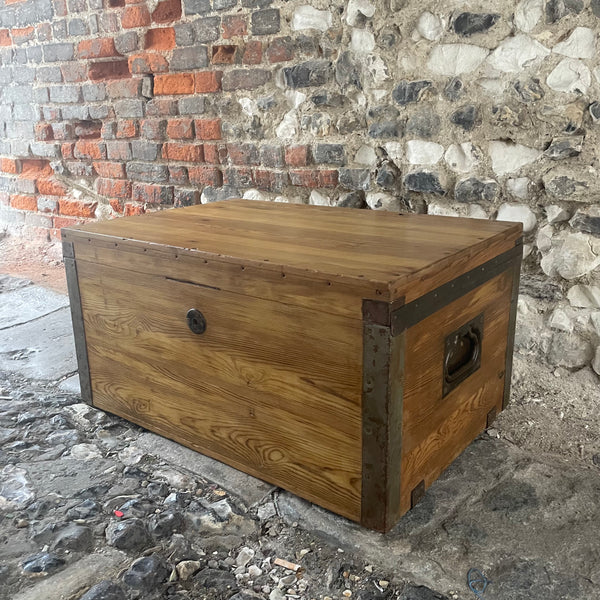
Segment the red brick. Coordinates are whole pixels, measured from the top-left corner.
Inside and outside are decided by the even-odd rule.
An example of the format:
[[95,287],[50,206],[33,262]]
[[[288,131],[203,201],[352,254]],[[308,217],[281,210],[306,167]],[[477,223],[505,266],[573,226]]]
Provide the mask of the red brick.
[[12,28],[11,33],[12,39],[14,44],[22,44],[32,40],[34,38],[35,32],[34,27],[30,26],[31,27],[19,28]]
[[236,61],[236,56],[238,47],[234,45],[215,45],[212,49],[212,64],[234,64]]
[[144,4],[139,5],[126,6],[123,10],[121,17],[121,24],[124,29],[143,27],[150,25],[151,19],[147,6]]
[[[65,215],[77,217],[91,218],[95,216],[95,212],[97,207],[97,202],[86,202],[67,199],[59,200],[59,212],[61,215]],[[57,226],[55,217],[54,222],[56,228]]]
[[177,21],[181,18],[182,14],[181,0],[164,0],[158,3],[152,14],[152,21],[156,23],[171,23]]
[[167,60],[161,55],[153,53],[144,53],[128,56],[129,68],[132,74],[142,74],[166,72],[169,66]]
[[122,214],[124,209],[123,207],[123,203],[121,200],[117,199],[109,199],[109,203],[113,211],[119,214]]
[[285,149],[285,161],[287,165],[296,167],[305,166],[308,164],[309,151],[309,147],[306,145],[296,145],[294,146],[290,146]]
[[134,120],[128,119],[117,121],[116,137],[117,139],[137,137],[137,122]]
[[175,31],[173,27],[167,27],[165,28],[160,28],[150,29],[146,32],[144,45],[145,49],[154,50],[170,50],[174,48],[176,44],[175,35]]
[[129,216],[140,215],[145,213],[145,208],[140,205],[130,203],[126,203],[124,207],[124,215]]
[[91,121],[87,122],[81,122],[75,123],[74,128],[74,134],[76,138],[81,139],[98,139],[101,137],[101,133],[102,125],[98,122]]
[[66,64],[61,67],[61,71],[65,82],[82,82],[86,80],[89,72],[87,68],[85,63],[69,63],[71,64]]
[[10,196],[10,206],[16,209],[26,210],[33,211],[37,211],[37,200],[35,196],[33,196],[22,194],[14,194]]
[[171,119],[168,121],[166,133],[167,133],[167,137],[175,139],[190,139],[194,138],[193,123],[192,119],[180,118],[178,119]]
[[0,171],[5,172],[3,173],[18,174],[20,171],[21,165],[19,160],[8,158],[2,158],[0,161]]
[[314,170],[290,170],[289,174],[290,180],[291,185],[296,186],[311,188],[318,188],[320,184],[319,179],[319,175],[318,171]]
[[62,123],[52,123],[53,137],[54,140],[65,140],[72,139],[74,135],[74,129],[71,123],[60,122]]
[[79,41],[77,52],[79,58],[83,59],[100,58],[119,56],[114,44],[114,39],[109,37]]
[[145,139],[154,140],[161,140],[164,138],[166,126],[166,121],[161,119],[144,119],[141,123],[141,134]]
[[292,41],[290,37],[280,37],[273,40],[266,52],[267,59],[271,63],[283,62],[292,60],[294,57],[294,50]]
[[318,172],[319,176],[319,187],[329,188],[336,187],[338,183],[338,171],[333,169],[329,169],[325,170],[321,170]]
[[53,0],[54,10],[55,16],[62,17],[67,16],[68,12],[67,8],[67,4],[66,0]]
[[164,143],[162,150],[162,158],[169,160],[173,160],[185,162],[204,162],[203,147],[204,146],[200,145],[170,142],[172,143]]
[[21,162],[21,177],[31,179],[35,179],[39,177],[49,176],[52,174],[52,170],[49,164],[49,161],[41,159],[23,159]]
[[50,178],[41,178],[36,181],[38,192],[43,195],[52,196],[62,196],[66,195],[69,191],[67,186],[53,178],[49,177]]
[[186,167],[179,165],[169,165],[169,181],[174,184],[179,185],[184,185],[188,183],[188,171]]
[[234,165],[259,165],[259,154],[257,146],[251,143],[231,143],[227,145],[228,154],[231,160]]
[[107,94],[111,99],[122,98],[135,98],[140,96],[141,88],[141,78],[127,78],[129,79],[124,79],[107,82],[106,87]]
[[205,140],[221,140],[221,119],[216,118],[214,119],[197,119],[195,122],[196,135],[198,139]]
[[190,73],[183,73],[181,74],[173,74],[157,75],[154,79],[154,95],[168,95],[191,94],[194,92],[194,75]]
[[83,219],[79,219],[71,217],[53,217],[53,225],[55,229],[52,233],[54,236],[60,239],[60,229],[63,228],[76,226],[81,224],[85,222]]
[[282,172],[278,172],[270,170],[260,169],[255,169],[253,172],[253,177],[255,185],[258,189],[269,191],[281,191],[287,178],[287,174]]
[[222,39],[229,39],[238,36],[243,36],[247,35],[247,17],[236,15],[229,15],[222,18]]
[[131,198],[131,182],[125,180],[119,179],[116,180],[104,178],[98,178],[96,181],[96,189],[98,194],[111,198]]
[[161,117],[179,114],[177,100],[173,98],[156,97],[146,103],[146,115],[149,117]]
[[106,148],[104,143],[93,141],[86,141],[80,140],[75,143],[75,147],[74,154],[75,158],[89,159],[93,159],[97,160],[106,158]]
[[146,204],[155,204],[168,205],[173,203],[173,186],[167,186],[139,183],[134,183],[133,187],[132,200]]
[[74,153],[75,143],[71,142],[67,143],[65,143],[61,144],[61,154],[64,160],[65,159],[71,159],[75,158]]
[[217,92],[221,90],[222,72],[220,71],[212,71],[208,72],[198,72],[195,76],[195,93],[206,93]]
[[226,162],[228,154],[227,153],[227,147],[223,144],[204,144],[204,150],[205,162],[211,164],[223,164]]
[[188,171],[189,177],[189,182],[202,185],[210,185],[216,187],[220,187],[223,183],[223,176],[221,171],[218,167],[202,166],[196,166],[192,167],[189,167]]
[[93,166],[96,172],[100,177],[116,179],[126,178],[126,173],[125,166],[123,163],[108,161],[104,161],[102,162],[94,162]]
[[93,81],[98,81],[108,79],[130,78],[130,73],[127,59],[122,60],[114,61],[107,61],[91,63],[88,70],[89,79]]
[[7,46],[11,46],[12,44],[12,40],[10,35],[10,31],[7,29],[1,29],[0,32],[0,47]]
[[260,64],[262,61],[262,41],[250,41],[246,44],[245,48],[242,61],[245,64],[251,65]]
[[5,0],[5,5],[8,5],[21,3],[27,1],[25,0]]

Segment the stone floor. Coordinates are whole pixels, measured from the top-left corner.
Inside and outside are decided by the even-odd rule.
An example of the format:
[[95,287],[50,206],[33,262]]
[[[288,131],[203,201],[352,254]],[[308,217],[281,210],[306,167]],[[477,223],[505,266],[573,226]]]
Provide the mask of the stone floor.
[[467,586],[467,574],[472,567],[481,570],[490,582],[482,597],[488,600],[590,600],[600,598],[600,471],[593,461],[535,451],[485,433],[477,439],[431,488],[422,502],[387,535],[375,534],[300,499],[117,418],[83,405],[79,395],[67,297],[20,279],[0,275],[0,591],[0,599],[39,599],[132,600],[136,598],[338,599],[342,598],[424,600],[477,598]]

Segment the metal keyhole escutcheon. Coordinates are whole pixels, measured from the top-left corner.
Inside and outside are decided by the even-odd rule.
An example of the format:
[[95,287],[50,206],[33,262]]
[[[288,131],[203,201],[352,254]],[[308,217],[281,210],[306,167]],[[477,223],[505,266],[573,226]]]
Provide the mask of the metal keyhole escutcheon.
[[203,314],[199,310],[192,308],[187,312],[186,317],[187,323],[189,328],[193,333],[197,334],[201,334],[205,332],[206,328],[206,320]]

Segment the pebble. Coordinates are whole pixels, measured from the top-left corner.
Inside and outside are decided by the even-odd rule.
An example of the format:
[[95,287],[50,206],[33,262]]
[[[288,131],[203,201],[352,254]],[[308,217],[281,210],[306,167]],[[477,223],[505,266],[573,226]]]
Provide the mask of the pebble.
[[105,580],[95,585],[86,592],[79,600],[126,600],[126,595],[121,587],[111,581]]
[[70,524],[59,532],[53,545],[53,549],[67,550],[81,552],[90,551],[93,546],[93,531],[88,527],[75,524]]
[[202,564],[198,561],[190,560],[185,560],[187,561],[182,561],[177,564],[176,567],[177,574],[180,580],[185,581],[189,579],[196,573],[200,570]]
[[139,550],[149,546],[152,542],[151,538],[142,521],[138,519],[128,519],[123,521],[111,522],[106,529],[106,537],[108,544],[122,550]]
[[252,549],[247,547],[243,547],[238,554],[235,560],[235,565],[244,567],[248,565],[255,555],[255,551]]
[[123,581],[130,587],[148,592],[154,590],[156,586],[165,581],[170,574],[171,570],[164,559],[155,554],[149,556],[140,558],[133,562],[131,566],[123,576]]
[[24,560],[21,564],[24,571],[32,573],[47,573],[55,571],[60,568],[65,564],[65,561],[56,555],[45,552],[42,552],[37,554],[30,556]]

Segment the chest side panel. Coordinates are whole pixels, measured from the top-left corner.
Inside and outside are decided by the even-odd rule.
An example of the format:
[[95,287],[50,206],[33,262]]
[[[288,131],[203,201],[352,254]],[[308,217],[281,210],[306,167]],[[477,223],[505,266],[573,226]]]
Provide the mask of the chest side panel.
[[[510,268],[406,330],[405,380],[404,389],[401,473],[401,514],[411,509],[411,494],[423,481],[427,488],[485,427],[487,414],[494,409],[500,412],[503,403],[507,342],[513,274]],[[480,322],[483,318],[479,368],[448,392],[444,389],[444,363],[446,355],[446,339],[454,332],[472,321]]]
[[[114,413],[355,520],[360,517],[361,437],[360,404],[361,393],[362,329],[360,321],[274,301],[179,281],[176,265],[168,274],[137,272],[78,259],[77,263],[94,405]],[[190,332],[185,315],[191,307],[200,310],[206,319],[206,330],[201,336]]]

